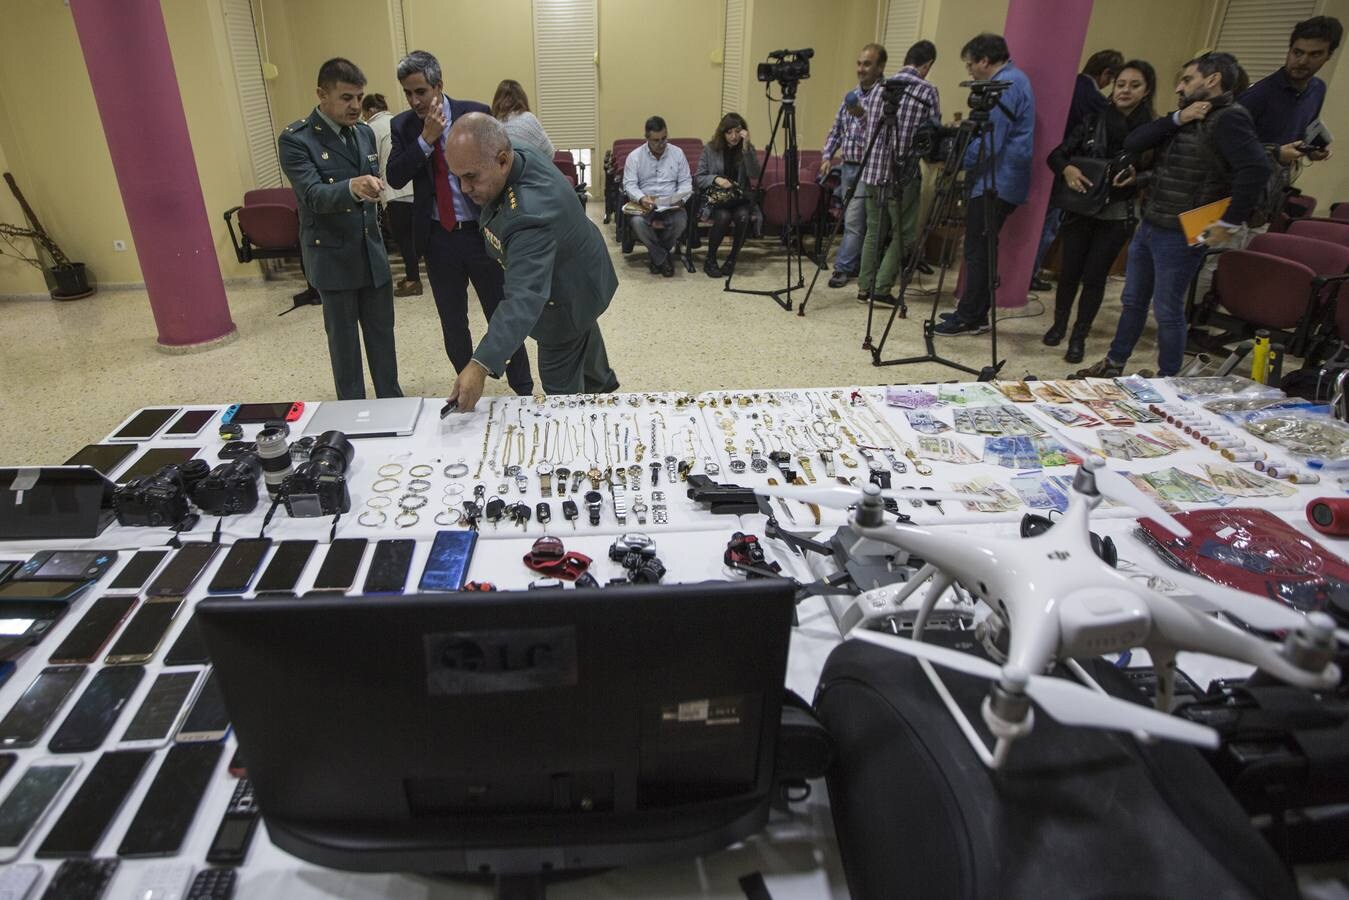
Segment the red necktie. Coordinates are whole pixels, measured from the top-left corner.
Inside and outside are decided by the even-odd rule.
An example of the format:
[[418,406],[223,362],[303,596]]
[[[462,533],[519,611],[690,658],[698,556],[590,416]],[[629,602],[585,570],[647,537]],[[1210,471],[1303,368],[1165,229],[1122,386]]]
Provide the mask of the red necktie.
[[438,209],[440,225],[448,231],[455,230],[457,219],[454,207],[452,192],[448,179],[448,169],[444,154],[444,137],[442,136],[435,144],[431,155],[434,178],[437,209]]

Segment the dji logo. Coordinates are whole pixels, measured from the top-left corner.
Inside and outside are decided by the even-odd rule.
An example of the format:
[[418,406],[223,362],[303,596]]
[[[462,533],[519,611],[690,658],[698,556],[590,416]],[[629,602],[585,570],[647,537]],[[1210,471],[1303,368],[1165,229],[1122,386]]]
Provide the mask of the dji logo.
[[1059,561],[1063,561],[1070,558],[1071,554],[1065,551],[1059,550],[1046,554],[1048,558],[1054,559]]

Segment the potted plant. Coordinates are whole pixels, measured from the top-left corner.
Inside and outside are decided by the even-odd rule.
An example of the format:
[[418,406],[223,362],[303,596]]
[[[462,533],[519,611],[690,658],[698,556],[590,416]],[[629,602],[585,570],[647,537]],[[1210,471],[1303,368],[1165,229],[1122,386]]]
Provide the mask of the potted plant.
[[[4,178],[20,205],[30,226],[17,226],[0,222],[0,254],[13,256],[30,264],[44,272],[54,300],[71,300],[91,296],[95,292],[88,282],[85,264],[81,262],[72,262],[44,229],[19,189],[12,175],[6,171]],[[31,239],[50,260],[50,265],[44,265],[40,258],[25,253],[20,242]]]

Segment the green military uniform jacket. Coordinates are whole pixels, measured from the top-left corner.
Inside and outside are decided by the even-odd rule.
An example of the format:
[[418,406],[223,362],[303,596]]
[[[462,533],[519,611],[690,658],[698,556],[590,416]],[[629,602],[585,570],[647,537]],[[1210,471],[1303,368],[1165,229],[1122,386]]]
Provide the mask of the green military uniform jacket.
[[356,148],[350,148],[315,109],[308,118],[289,124],[277,140],[281,165],[295,191],[298,202],[301,249],[308,281],[320,291],[352,290],[365,286],[382,286],[392,279],[378,220],[378,203],[354,200],[348,181],[362,175],[380,176],[378,152],[374,133],[364,122],[351,126]]
[[542,347],[570,342],[587,333],[608,306],[619,284],[604,238],[579,203],[573,189],[551,161],[518,149],[503,192],[481,210],[480,228],[487,252],[504,268],[504,299],[490,319],[488,330],[472,357],[497,378],[503,371],[507,360],[521,345],[526,336],[533,336]]

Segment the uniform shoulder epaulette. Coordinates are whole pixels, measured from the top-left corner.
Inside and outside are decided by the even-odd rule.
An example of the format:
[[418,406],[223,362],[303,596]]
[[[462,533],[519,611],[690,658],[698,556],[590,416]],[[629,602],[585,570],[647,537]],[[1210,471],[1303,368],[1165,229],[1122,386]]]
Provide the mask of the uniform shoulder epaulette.
[[286,126],[285,131],[291,133],[299,130],[304,127],[307,120],[305,119],[300,119]]

